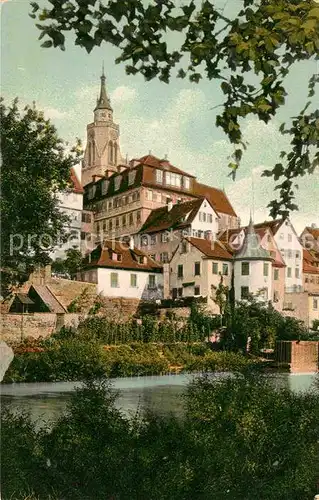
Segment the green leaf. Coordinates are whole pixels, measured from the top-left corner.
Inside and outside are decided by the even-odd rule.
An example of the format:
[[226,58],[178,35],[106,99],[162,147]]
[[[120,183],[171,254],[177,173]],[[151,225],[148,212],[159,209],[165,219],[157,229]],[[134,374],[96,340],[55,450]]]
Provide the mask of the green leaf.
[[40,47],[49,48],[53,46],[53,42],[50,40],[48,40],[46,41],[40,45],[42,46]]

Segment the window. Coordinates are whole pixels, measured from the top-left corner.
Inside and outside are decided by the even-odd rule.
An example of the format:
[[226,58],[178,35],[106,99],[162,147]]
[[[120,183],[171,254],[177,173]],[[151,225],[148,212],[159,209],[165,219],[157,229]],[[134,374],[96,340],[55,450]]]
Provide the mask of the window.
[[111,210],[113,207],[113,201],[109,201],[108,206],[108,210]]
[[194,289],[194,295],[196,296],[200,295],[200,286],[195,286]]
[[263,275],[264,277],[268,277],[269,273],[269,263],[264,263],[263,268]]
[[113,227],[113,223],[111,218],[109,221],[109,231],[111,232]]
[[149,288],[154,289],[156,286],[156,282],[155,275],[149,275],[149,279],[148,284]]
[[189,188],[190,190],[190,178],[185,176],[183,178],[183,187],[188,190]]
[[202,219],[202,212],[199,212],[199,220],[201,223]]
[[318,310],[318,300],[317,298],[313,298],[313,308],[314,310]]
[[228,274],[228,264],[223,263],[223,275],[227,276]]
[[295,276],[296,278],[300,278],[300,270],[301,269],[297,268],[295,270]]
[[274,269],[274,280],[277,280],[275,281],[279,280],[279,271],[278,269]]
[[102,182],[101,189],[102,195],[105,195],[106,194],[108,190],[109,182],[108,180],[103,180]]
[[242,262],[241,267],[241,275],[246,276],[250,274],[250,264],[247,262]]
[[290,250],[288,250],[288,258],[292,258],[292,251]]
[[90,186],[88,192],[88,199],[93,199],[95,195],[96,190],[96,186],[94,185],[92,186]]
[[130,213],[129,216],[129,224],[130,226],[133,225],[133,213]]
[[296,251],[296,259],[300,259],[301,256],[300,251]]
[[89,223],[91,223],[91,215],[92,214],[83,212],[82,215],[82,222]]
[[154,234],[150,236],[150,244],[152,245],[156,244],[156,240],[157,240],[156,234]]
[[152,201],[152,192],[151,190],[147,190],[146,193],[146,200],[151,201]]
[[168,252],[164,252],[160,254],[160,261],[163,263],[168,263],[169,259],[168,254]]
[[287,277],[290,278],[292,277],[292,269],[293,268],[289,267],[287,269]]
[[130,286],[136,288],[137,286],[137,275],[135,274],[131,274],[130,277]]
[[128,185],[130,186],[134,183],[136,175],[136,170],[132,170],[134,171],[130,171],[128,177]]
[[103,221],[103,231],[106,231],[107,229],[107,222],[105,221]]
[[177,187],[181,187],[181,176],[178,174],[172,173],[170,172],[166,172],[165,179],[167,185],[175,186]]
[[114,184],[114,188],[116,192],[119,188],[121,183],[122,177],[120,174],[119,176],[115,177]]
[[208,223],[212,223],[213,222],[213,218],[212,214],[207,214],[207,221]]
[[183,278],[183,265],[178,265],[178,269],[177,272],[178,278]]
[[249,287],[243,286],[245,287],[241,287],[241,299],[243,300],[248,299],[249,295]]
[[305,278],[305,283],[308,283],[309,280],[307,275]]
[[161,242],[164,243],[168,242],[169,240],[169,234],[168,232],[165,232],[161,233]]
[[177,298],[177,288],[173,288],[172,291],[172,298],[175,299]]
[[136,213],[136,222],[139,223],[141,222],[141,213],[142,212],[138,211]]
[[281,233],[279,234],[279,238],[283,240],[284,239],[284,235],[285,234]]
[[217,275],[218,273],[218,263],[213,263],[212,266],[212,273]]
[[162,185],[163,181],[163,171],[158,169],[156,171],[156,181],[157,183],[161,183]]
[[142,235],[141,238],[141,246],[148,246],[148,235]]
[[267,235],[267,242],[271,242],[271,236],[269,235]]
[[178,288],[177,292],[178,296],[178,297],[182,297],[183,295],[183,288]]
[[292,235],[290,234],[288,234],[288,242],[292,242]]
[[194,272],[195,276],[199,276],[200,274],[200,262],[195,262],[194,268]]
[[118,281],[118,273],[112,272],[110,276],[111,283],[111,287],[113,288],[117,288],[119,286]]
[[126,215],[123,215],[122,218],[122,226],[125,227],[126,227]]
[[120,224],[120,221],[118,217],[116,219],[116,225],[115,223],[116,227],[117,228],[118,228]]
[[273,300],[274,302],[278,302],[279,298],[279,293],[278,291],[274,291]]
[[181,246],[181,253],[187,253],[188,249],[188,245],[186,241],[182,241]]

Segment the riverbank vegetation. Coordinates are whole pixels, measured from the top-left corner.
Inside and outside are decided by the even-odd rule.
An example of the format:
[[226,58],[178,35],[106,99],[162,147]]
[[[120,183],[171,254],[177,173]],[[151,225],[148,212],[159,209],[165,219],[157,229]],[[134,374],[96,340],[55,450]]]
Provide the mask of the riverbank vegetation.
[[284,318],[271,307],[266,308],[254,302],[248,304],[238,304],[229,317],[225,314],[226,324],[221,327],[221,317],[211,317],[197,306],[193,306],[188,319],[178,319],[172,314],[162,320],[148,314],[141,320],[134,319],[125,323],[115,323],[102,316],[90,315],[76,328],[63,328],[48,338],[35,341],[27,340],[14,347],[15,357],[4,378],[4,382],[40,382],[81,380],[91,377],[120,377],[154,375],[180,372],[241,371],[247,368],[261,369],[270,364],[262,361],[263,349],[273,348],[276,340],[311,340],[308,332],[300,322],[293,318]]
[[95,500],[100,499],[164,500],[183,499],[223,500],[230,498],[237,500],[283,500],[313,498],[317,492],[319,440],[318,418],[319,408],[319,394],[294,394],[287,390],[276,390],[263,378],[240,375],[219,380],[211,380],[206,377],[195,380],[186,390],[183,415],[179,417],[140,413],[128,419],[115,406],[116,394],[105,380],[88,382],[73,395],[66,412],[49,428],[39,430],[26,415],[13,415],[4,409],[2,413],[2,474],[3,500],[24,499],[32,491],[35,499]]

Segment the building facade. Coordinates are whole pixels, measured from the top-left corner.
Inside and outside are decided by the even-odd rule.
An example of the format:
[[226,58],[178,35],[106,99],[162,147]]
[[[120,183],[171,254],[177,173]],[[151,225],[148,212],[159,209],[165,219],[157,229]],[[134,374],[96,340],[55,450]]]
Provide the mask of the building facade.
[[197,238],[205,238],[211,240],[215,240],[217,236],[219,224],[219,216],[211,205],[208,200],[199,198],[173,205],[172,201],[163,206],[152,211],[139,232],[135,238],[136,245],[151,255],[153,259],[164,263],[168,263],[179,243],[184,236],[191,236]]
[[64,259],[66,255],[67,250],[72,248],[80,250],[81,244],[82,213],[83,207],[83,195],[84,191],[80,181],[77,176],[75,171],[72,167],[70,174],[70,180],[69,187],[64,191],[59,194],[59,209],[69,218],[69,222],[65,224],[65,229],[67,240],[64,242],[62,237],[58,244],[51,254],[50,256],[54,261],[58,258]]
[[115,240],[113,241],[105,241],[103,247],[99,246],[91,252],[85,260],[83,269],[78,275],[79,280],[97,284],[98,294],[108,297],[135,298],[145,300],[158,300],[163,298],[163,269],[161,265],[155,262],[146,254],[133,246],[132,241],[130,245]]
[[232,267],[232,256],[220,242],[216,242],[201,238],[185,237],[178,245],[169,264],[170,268],[170,294],[172,298],[199,296],[206,298],[208,308],[215,314],[219,314],[219,308],[214,299],[216,298],[216,291],[222,279],[224,285],[230,287],[231,283]]

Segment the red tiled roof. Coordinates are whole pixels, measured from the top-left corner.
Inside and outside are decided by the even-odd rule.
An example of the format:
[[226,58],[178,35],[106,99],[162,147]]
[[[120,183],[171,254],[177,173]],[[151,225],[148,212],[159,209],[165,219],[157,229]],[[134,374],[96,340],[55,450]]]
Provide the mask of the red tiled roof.
[[[89,256],[84,259],[84,268],[98,267],[102,267],[122,269],[128,269],[144,271],[162,272],[162,265],[156,262],[145,253],[137,248],[131,249],[128,245],[123,242],[114,240],[109,240],[103,242],[103,249],[101,245],[94,249]],[[120,261],[112,259],[113,253],[122,256]],[[137,257],[142,256],[145,258],[145,264],[139,263]]]
[[255,230],[261,229],[261,228],[265,229],[269,228],[272,232],[274,236],[275,235],[283,223],[284,221],[283,217],[282,219],[280,219],[269,221],[265,221],[261,223],[255,224],[254,225]]
[[77,176],[73,167],[72,167],[70,171],[70,182],[72,186],[72,191],[75,193],[79,194],[83,194],[84,192],[84,190]]
[[196,180],[194,183],[194,195],[204,197],[209,200],[209,201],[213,207],[218,213],[222,213],[237,217],[237,215],[232,206],[225,192],[222,190],[199,183]]
[[307,226],[303,232],[307,231],[307,232],[313,236],[313,238],[318,239],[319,239],[319,228],[308,227]]
[[228,260],[232,260],[232,254],[228,251],[226,249],[219,241],[213,241],[205,239],[189,237],[184,238],[188,241],[200,251],[208,258],[212,258]]
[[308,250],[307,249],[303,249],[303,272],[308,274],[319,274],[319,258]]
[[[167,205],[151,211],[140,232],[156,232],[178,227],[189,225],[194,219],[204,199],[195,199],[182,203],[173,205],[170,211]],[[186,221],[183,219],[189,214]]]
[[272,266],[278,268],[283,268],[287,266],[282,262],[275,259],[273,259],[272,264]]
[[160,159],[152,155],[146,155],[142,157],[141,158],[132,160],[134,162],[139,162],[140,164],[149,166],[157,168],[163,170],[171,172],[176,173],[190,177],[195,177],[195,176],[178,168],[171,164],[168,160],[164,159]]

